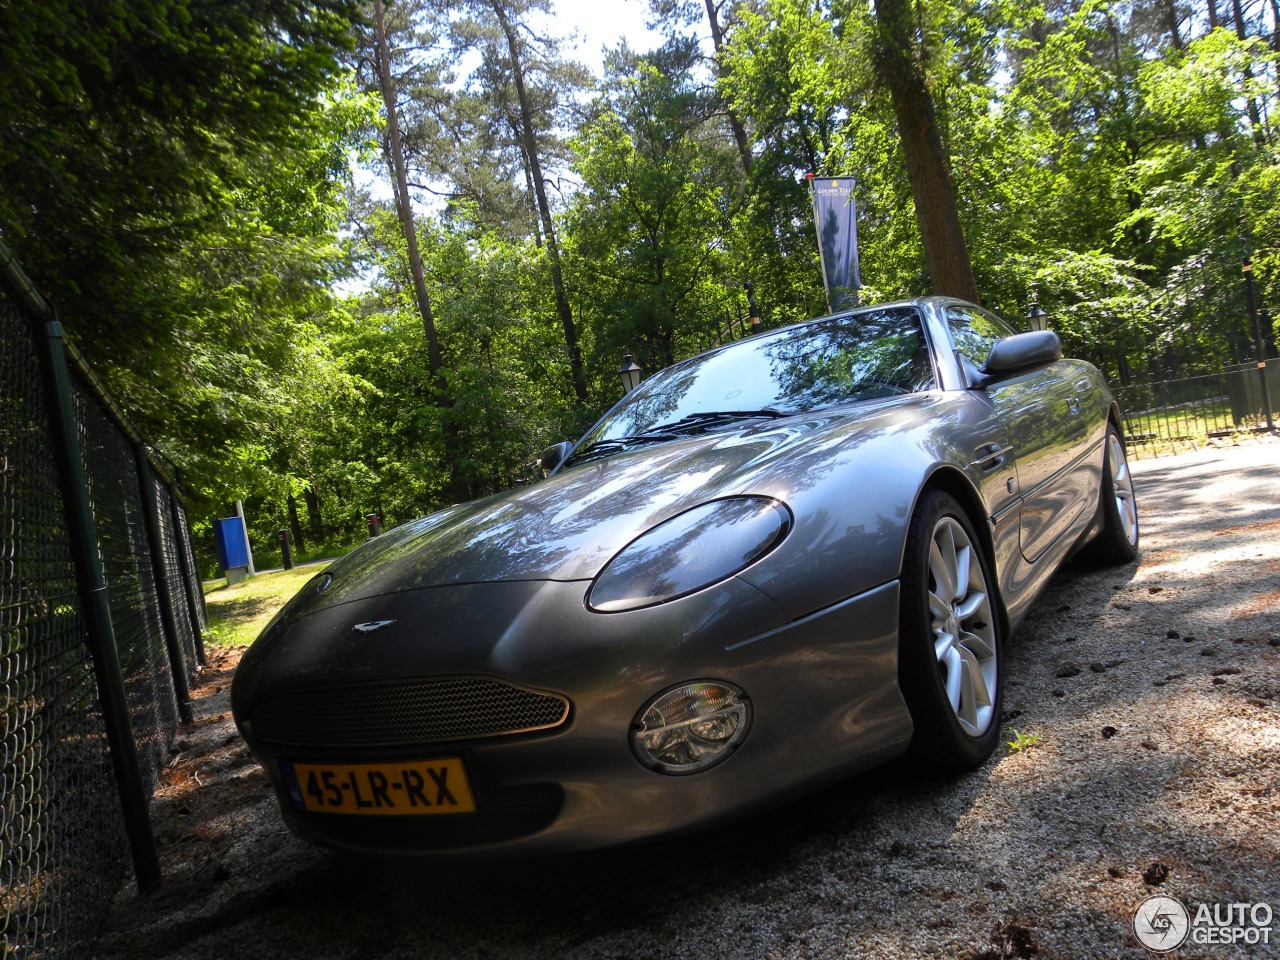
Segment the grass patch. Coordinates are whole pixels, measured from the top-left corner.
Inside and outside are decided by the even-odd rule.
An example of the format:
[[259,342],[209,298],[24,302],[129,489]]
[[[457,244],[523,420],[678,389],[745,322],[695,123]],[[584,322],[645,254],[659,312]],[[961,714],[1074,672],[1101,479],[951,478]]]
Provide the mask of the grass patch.
[[207,581],[204,585],[206,610],[208,622],[204,636],[205,642],[213,646],[246,646],[252,642],[284,603],[291,599],[305,583],[325,568],[323,564],[255,575],[234,586],[228,586],[223,580]]

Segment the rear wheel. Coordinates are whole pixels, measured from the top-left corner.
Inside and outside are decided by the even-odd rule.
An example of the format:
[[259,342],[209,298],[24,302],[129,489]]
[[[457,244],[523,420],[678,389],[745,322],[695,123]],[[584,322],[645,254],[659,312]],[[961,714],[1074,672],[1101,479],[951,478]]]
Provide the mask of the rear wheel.
[[1123,442],[1117,429],[1109,423],[1106,437],[1099,509],[1102,519],[1102,528],[1093,540],[1080,550],[1078,557],[1084,562],[1099,565],[1120,565],[1133,561],[1138,555],[1139,527],[1135,491]]
[[915,761],[933,771],[948,772],[977,767],[991,754],[998,740],[1003,678],[1001,627],[994,597],[989,562],[961,504],[943,490],[931,490],[922,497],[909,527],[901,582],[899,680],[915,725],[910,751]]

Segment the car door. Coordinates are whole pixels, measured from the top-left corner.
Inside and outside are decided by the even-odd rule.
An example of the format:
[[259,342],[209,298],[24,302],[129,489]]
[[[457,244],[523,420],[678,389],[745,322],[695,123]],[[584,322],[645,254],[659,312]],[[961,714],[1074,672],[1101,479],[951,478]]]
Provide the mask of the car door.
[[[984,389],[1010,440],[1016,467],[1016,481],[1021,501],[1019,543],[1025,559],[1035,563],[1044,551],[1075,524],[1088,500],[1081,496],[1082,485],[1074,480],[1072,467],[1087,445],[1089,414],[1081,400],[1078,382],[1084,375],[1074,361],[1062,360],[1048,366],[1002,380]],[[995,341],[1013,332],[1001,319],[976,307],[953,305],[946,312],[954,349],[980,369]]]

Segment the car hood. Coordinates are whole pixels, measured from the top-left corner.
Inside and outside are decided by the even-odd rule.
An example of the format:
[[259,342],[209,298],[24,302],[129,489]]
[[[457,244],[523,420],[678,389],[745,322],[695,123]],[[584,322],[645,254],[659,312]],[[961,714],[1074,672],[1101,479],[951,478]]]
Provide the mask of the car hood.
[[540,580],[566,581],[591,580],[622,547],[653,526],[694,506],[725,496],[751,494],[784,498],[805,474],[820,467],[823,457],[847,452],[863,436],[879,436],[920,425],[933,401],[927,394],[869,402],[668,441],[577,465],[537,483],[448,509],[392,529],[338,561],[290,606],[289,619],[332,605],[399,591],[459,584]]

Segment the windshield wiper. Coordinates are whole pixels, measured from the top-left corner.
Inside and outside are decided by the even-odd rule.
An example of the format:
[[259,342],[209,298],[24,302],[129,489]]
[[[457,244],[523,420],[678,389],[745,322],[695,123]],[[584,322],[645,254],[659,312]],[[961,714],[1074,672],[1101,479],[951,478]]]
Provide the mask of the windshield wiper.
[[789,416],[784,412],[769,408],[755,410],[725,411],[710,411],[694,413],[667,424],[658,425],[635,435],[603,439],[592,443],[574,452],[565,462],[577,462],[597,456],[615,453],[641,445],[678,439],[680,435],[676,431],[686,431],[693,428],[708,427],[744,419],[775,418]]
[[656,426],[642,435],[647,436],[655,432],[673,431],[698,427],[706,427],[745,419],[768,418],[781,418],[790,414],[771,408],[752,410],[710,411],[692,413],[676,421]]
[[594,442],[574,452],[567,461],[576,461],[596,455],[614,453],[636,446],[668,440],[679,439],[675,434],[654,432],[645,432],[644,434],[605,439]]

